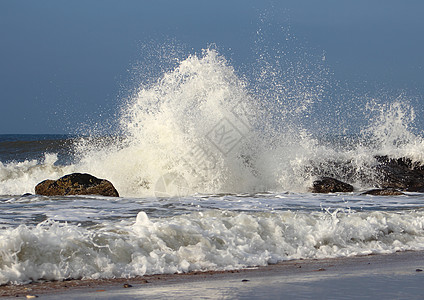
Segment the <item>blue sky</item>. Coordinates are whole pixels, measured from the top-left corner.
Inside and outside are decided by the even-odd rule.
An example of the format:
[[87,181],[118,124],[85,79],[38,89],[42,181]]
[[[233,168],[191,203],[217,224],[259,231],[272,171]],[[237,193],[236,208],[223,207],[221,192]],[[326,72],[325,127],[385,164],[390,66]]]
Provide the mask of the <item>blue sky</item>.
[[154,41],[164,44],[169,40],[182,45],[190,52],[198,52],[213,42],[237,66],[249,61],[261,16],[273,15],[267,19],[271,29],[289,28],[290,34],[294,35],[302,46],[302,50],[314,54],[325,53],[326,65],[332,74],[332,79],[352,90],[360,89],[362,93],[406,93],[414,98],[417,114],[422,125],[424,86],[424,1],[378,1],[374,0],[340,1],[255,1],[251,0],[223,1],[83,1],[79,0],[69,1],[58,0],[38,1],[0,0],[0,90],[1,106],[0,133],[73,133],[85,126],[107,119],[113,119],[122,100],[132,87],[134,75],[131,70],[138,62],[143,61],[143,46]]

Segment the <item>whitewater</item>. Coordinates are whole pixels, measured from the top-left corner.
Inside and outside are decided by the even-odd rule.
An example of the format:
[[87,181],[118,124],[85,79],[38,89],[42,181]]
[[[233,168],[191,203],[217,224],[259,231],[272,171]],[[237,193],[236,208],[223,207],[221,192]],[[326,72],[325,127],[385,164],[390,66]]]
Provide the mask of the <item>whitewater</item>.
[[[372,101],[367,104],[369,121],[354,134],[332,133],[325,136],[316,132],[308,122],[327,87],[323,69],[312,71],[296,66],[289,72],[280,73],[278,65],[262,61],[253,73],[255,80],[235,69],[228,60],[215,49],[209,47],[200,53],[178,58],[156,78],[140,84],[122,104],[119,116],[119,127],[113,135],[103,135],[93,131],[92,135],[61,137],[38,136],[30,140],[24,137],[1,137],[0,190],[0,284],[18,284],[47,280],[115,278],[126,278],[148,274],[177,273],[193,271],[228,270],[267,265],[293,259],[317,259],[424,249],[424,193],[407,192],[400,196],[370,196],[361,193],[371,187],[376,154],[394,158],[407,157],[420,166],[424,161],[424,140],[420,131],[413,127],[415,109],[400,97],[381,104]],[[34,196],[34,185],[46,179],[55,179],[73,172],[87,173],[110,180],[119,192],[120,198],[96,196]],[[309,190],[319,175],[311,171],[312,166],[318,166],[353,185],[355,189],[353,193],[315,194]],[[347,176],[337,162],[350,162],[358,173]]]

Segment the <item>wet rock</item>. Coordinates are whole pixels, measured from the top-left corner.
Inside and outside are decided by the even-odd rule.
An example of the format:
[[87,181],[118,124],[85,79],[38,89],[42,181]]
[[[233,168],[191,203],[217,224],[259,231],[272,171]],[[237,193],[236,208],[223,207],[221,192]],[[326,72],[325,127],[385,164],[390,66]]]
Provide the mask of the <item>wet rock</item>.
[[322,161],[314,161],[305,169],[305,173],[306,173],[315,178],[320,178],[316,181],[319,181],[325,178],[332,178],[345,183],[349,183],[354,182],[361,183],[362,186],[376,186],[374,178],[373,164],[369,163],[370,164],[357,165],[354,161],[348,160],[349,161],[333,160],[324,160]]
[[[387,156],[375,156],[374,160],[359,166],[353,161],[336,161],[326,160],[319,162],[311,162],[311,165],[304,170],[312,176],[320,178],[338,178],[346,182],[357,182],[364,186],[368,186],[383,190],[392,189],[399,191],[420,192],[424,192],[424,163],[414,161],[407,157],[391,158]],[[336,190],[319,188],[325,183],[320,183],[322,179],[313,183],[318,186],[311,191],[325,193],[343,190]],[[325,186],[331,186],[330,183]]]
[[414,162],[410,159],[405,157],[397,158],[390,158],[387,156],[376,156],[375,158],[378,163],[375,170],[379,177],[377,184],[380,187],[384,189],[390,188],[404,191],[419,192],[424,192],[424,165],[418,162]]
[[313,188],[312,186],[311,192],[316,193],[325,193],[346,192],[352,192],[353,190],[353,186],[336,179],[328,177],[324,177],[319,180],[316,180],[313,184]]
[[46,180],[38,184],[35,188],[36,194],[48,196],[65,195],[99,195],[106,196],[119,197],[119,195],[112,183],[107,180],[97,178],[89,174],[73,173],[62,177],[57,180]]
[[390,196],[403,195],[405,194],[396,189],[390,188],[386,188],[388,189],[375,189],[367,191],[361,194],[366,195],[385,196]]

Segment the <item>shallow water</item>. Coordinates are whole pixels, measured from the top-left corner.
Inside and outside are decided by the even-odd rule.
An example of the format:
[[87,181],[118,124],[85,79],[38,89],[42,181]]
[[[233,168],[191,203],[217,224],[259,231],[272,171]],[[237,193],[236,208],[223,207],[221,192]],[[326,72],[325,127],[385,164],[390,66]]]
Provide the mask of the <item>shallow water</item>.
[[54,196],[50,197],[38,195],[12,196],[0,195],[3,214],[1,217],[3,228],[19,226],[21,224],[36,225],[42,221],[49,219],[67,222],[71,224],[105,224],[110,221],[134,219],[140,211],[146,212],[150,218],[166,218],[198,212],[213,211],[226,211],[238,213],[279,213],[288,211],[295,212],[319,212],[331,214],[336,213],[352,213],[380,211],[391,213],[406,211],[419,211],[424,208],[424,193],[409,193],[399,196],[373,196],[354,193],[317,194],[309,193],[293,193],[287,192],[279,193],[267,192],[269,193],[247,194],[215,195],[197,194],[192,196],[166,197],[151,197],[139,198],[123,197],[117,198],[92,195],[84,196]]
[[[280,265],[258,270],[230,274],[194,275],[183,278],[175,277],[142,284],[136,284],[129,280],[134,286],[129,289],[125,289],[120,286],[105,287],[82,291],[74,291],[68,292],[62,295],[70,299],[91,298],[101,297],[105,299],[138,299],[143,296],[152,299],[165,299],[171,297],[187,297],[195,299],[287,299],[374,299],[379,296],[383,296],[389,299],[422,299],[422,281],[424,274],[415,271],[416,267],[422,265],[422,253],[398,253],[394,255],[371,256],[350,259],[303,261],[298,261],[292,265]],[[46,295],[42,297],[49,299],[59,296],[56,294],[52,296]]]

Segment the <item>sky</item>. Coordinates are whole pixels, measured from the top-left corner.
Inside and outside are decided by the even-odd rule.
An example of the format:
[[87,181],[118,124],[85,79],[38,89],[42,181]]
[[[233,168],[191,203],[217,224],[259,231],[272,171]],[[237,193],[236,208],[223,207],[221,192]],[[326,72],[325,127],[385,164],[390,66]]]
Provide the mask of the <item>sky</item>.
[[193,53],[214,44],[237,66],[249,61],[258,28],[265,18],[269,30],[279,32],[282,28],[296,38],[303,51],[323,57],[334,81],[350,90],[359,90],[364,94],[402,94],[413,99],[418,118],[418,124],[424,128],[424,122],[421,117],[424,113],[424,20],[422,16],[424,1],[364,0],[329,1],[298,0],[288,1],[232,0],[202,1],[167,1],[53,0],[30,1],[14,0],[0,0],[0,95],[1,103],[0,134],[17,134],[74,133],[107,119],[114,119],[123,100],[134,86],[134,69],[145,57],[146,45],[176,43]]

